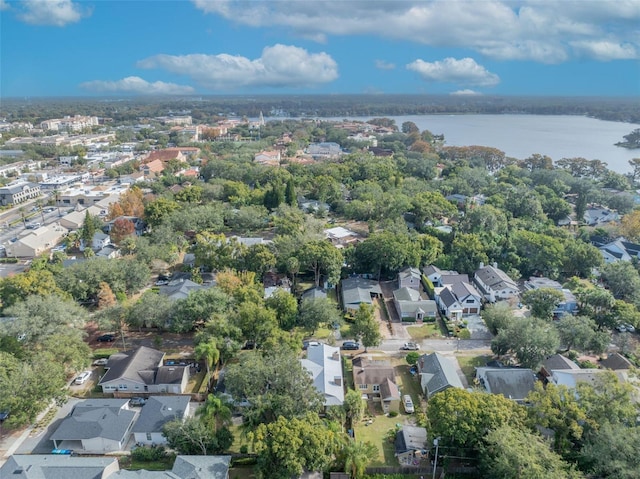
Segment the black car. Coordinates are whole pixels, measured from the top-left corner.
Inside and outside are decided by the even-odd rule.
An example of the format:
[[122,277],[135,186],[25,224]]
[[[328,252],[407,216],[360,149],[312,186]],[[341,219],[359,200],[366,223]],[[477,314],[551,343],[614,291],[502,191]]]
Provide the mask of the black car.
[[113,342],[115,339],[115,335],[111,334],[104,334],[100,336],[97,339],[98,342]]
[[7,411],[0,411],[0,422],[4,422],[5,420],[9,418],[10,413]]
[[130,405],[135,407],[136,406],[144,406],[145,402],[146,404],[146,399],[141,397],[132,397],[129,402]]
[[352,341],[345,341],[342,345],[342,349],[345,350],[356,350],[360,349],[360,346],[358,342]]

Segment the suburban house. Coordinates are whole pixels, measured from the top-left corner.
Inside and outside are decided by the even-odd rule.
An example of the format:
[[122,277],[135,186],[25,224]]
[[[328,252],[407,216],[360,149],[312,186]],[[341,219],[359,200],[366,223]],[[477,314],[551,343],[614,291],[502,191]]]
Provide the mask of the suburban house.
[[398,272],[398,288],[401,289],[405,287],[420,291],[421,287],[421,277],[422,275],[419,269],[412,267],[407,267]]
[[372,305],[374,304],[374,298],[382,297],[382,292],[378,281],[363,278],[358,276],[344,279],[341,282],[341,293],[344,312],[356,313],[361,303]]
[[626,371],[633,368],[633,364],[625,357],[618,353],[611,353],[607,355],[607,358],[600,360],[600,365],[606,369],[614,371]]
[[159,294],[166,296],[173,301],[186,298],[194,291],[206,289],[212,285],[199,284],[184,277],[179,277],[181,278],[172,279],[168,284],[160,286],[159,290]]
[[620,218],[619,214],[615,211],[609,209],[605,207],[595,205],[587,208],[584,214],[583,218],[585,223],[589,226],[595,226],[619,220]]
[[111,244],[110,236],[102,231],[96,231],[93,237],[91,246],[92,250],[97,251],[101,250],[105,247]]
[[399,412],[401,399],[401,395],[395,381],[395,370],[389,361],[385,360],[372,360],[362,357],[353,358],[353,370],[354,386],[366,399],[381,403],[384,414],[392,411]]
[[532,390],[533,391],[536,379],[535,373],[531,369],[519,368],[506,368],[478,367],[476,370],[476,378],[484,388],[488,392],[492,394],[500,394],[521,404]]
[[596,241],[592,241],[593,245],[598,247],[603,256],[604,260],[606,264],[613,263],[619,261],[630,261],[634,258],[640,258],[640,244],[632,243],[627,241],[623,238],[615,239],[617,240],[600,243]]
[[75,210],[72,212],[65,215],[59,219],[59,224],[64,227],[70,230],[79,230],[84,224],[87,212],[92,216],[100,216],[104,211],[105,215],[107,211],[97,206],[93,205],[85,209],[79,210]]
[[428,458],[427,445],[427,428],[408,425],[405,424],[396,434],[394,443],[395,447],[395,454],[401,466],[415,466],[420,465],[421,461]]
[[320,142],[318,143],[313,143],[309,144],[305,151],[306,154],[311,155],[314,160],[321,159],[326,159],[330,158],[337,157],[343,154],[342,149],[340,145],[334,142]]
[[111,244],[108,244],[96,252],[95,255],[96,257],[101,258],[113,259],[121,256],[121,251],[115,246]]
[[313,287],[303,292],[301,296],[301,300],[310,299],[318,299],[327,298],[327,290],[321,287]]
[[464,387],[453,363],[449,359],[438,353],[432,353],[420,356],[417,363],[418,373],[423,394],[428,398],[439,392],[443,391],[451,387],[460,388]]
[[421,323],[427,318],[435,319],[437,312],[436,301],[422,299],[421,295],[419,291],[405,286],[393,292],[394,304],[401,320]]
[[[431,282],[435,287],[443,287],[442,278],[443,276],[447,276],[458,275],[457,271],[450,271],[442,270],[437,267],[432,265],[428,265],[423,268],[423,273]],[[467,274],[463,276],[467,276],[466,282],[469,282]]]
[[64,419],[50,437],[54,444],[54,448],[101,454],[122,450],[128,441],[137,413],[129,408],[129,399],[89,399],[79,402],[73,409],[70,415]]
[[264,165],[273,166],[279,166],[281,159],[281,154],[279,150],[263,151],[259,152],[254,155],[254,162]]
[[166,444],[167,441],[162,432],[163,426],[168,422],[175,420],[184,420],[189,414],[190,395],[177,395],[175,396],[150,396],[142,408],[139,416],[132,430],[136,444],[153,445],[157,445]]
[[25,230],[25,234],[15,241],[6,243],[6,248],[7,256],[11,257],[34,258],[57,245],[68,233],[67,229],[57,224],[51,224],[53,225],[43,226],[33,230]]
[[310,344],[307,350],[307,357],[300,360],[302,365],[310,374],[315,388],[324,396],[324,406],[341,406],[344,401],[344,384],[340,349],[323,343],[317,344]]
[[564,299],[556,305],[553,311],[554,318],[559,318],[567,314],[575,314],[578,309],[578,302],[574,295],[569,289],[565,288],[558,282],[545,277],[530,277],[530,279],[524,283],[525,290],[536,290],[542,288],[550,288],[562,292]]
[[161,160],[157,159],[144,164],[140,166],[140,170],[143,174],[144,177],[153,177],[161,175],[165,168],[164,164]]
[[84,479],[106,479],[120,469],[117,457],[88,457],[64,455],[19,454],[21,455],[11,455],[0,468],[0,477],[16,479],[59,479],[63,478]]
[[497,262],[492,265],[485,266],[481,263],[479,268],[474,275],[474,280],[475,284],[486,300],[493,303],[499,300],[505,300],[517,297],[520,292],[517,284],[504,272],[497,267]]
[[[467,275],[457,275],[452,275],[444,276],[440,279],[447,281],[443,286],[435,288],[434,293],[435,300],[442,314],[452,320],[461,320],[463,315],[474,314],[479,314],[482,306],[482,296],[474,286],[463,280],[468,279]],[[452,283],[449,283],[450,280],[456,280]]]
[[570,388],[575,388],[580,383],[586,383],[595,386],[603,379],[602,376],[608,374],[613,374],[622,382],[627,382],[626,371],[614,371],[602,369],[598,369],[588,368],[590,369],[553,370],[551,378],[554,384],[566,386]]
[[177,455],[172,470],[162,471],[134,470],[120,470],[117,458],[113,457],[84,457],[68,455],[12,455],[0,469],[0,478],[10,477],[14,479],[228,479],[231,456],[197,456]]
[[540,375],[545,382],[545,384],[549,382],[552,375],[552,370],[562,370],[571,369],[575,370],[580,368],[576,363],[565,356],[558,354],[554,354],[545,359],[542,364],[540,371]]
[[338,226],[324,230],[325,238],[329,240],[336,248],[343,248],[354,243],[356,243],[362,240],[362,237],[357,233],[346,228]]
[[152,393],[175,394],[184,394],[189,378],[189,366],[171,365],[163,365],[165,353],[145,346],[141,346],[134,350],[111,355],[106,366],[107,371],[99,382],[103,392],[121,395],[136,395]]
[[110,233],[113,226],[117,220],[121,220],[123,219],[131,221],[133,223],[136,236],[141,236],[145,231],[147,226],[145,222],[141,218],[134,216],[120,216],[110,221],[102,228],[105,233]]

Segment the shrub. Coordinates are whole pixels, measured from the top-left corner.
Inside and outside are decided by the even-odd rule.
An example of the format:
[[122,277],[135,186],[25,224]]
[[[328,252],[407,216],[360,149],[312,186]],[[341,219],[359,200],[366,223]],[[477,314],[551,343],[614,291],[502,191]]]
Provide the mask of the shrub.
[[245,444],[243,444],[240,448],[240,453],[243,454],[247,454],[248,452],[248,446]]
[[471,339],[471,334],[469,330],[467,329],[461,329],[458,333],[458,338],[463,339]]
[[388,415],[388,416],[394,418],[392,417],[396,417],[398,416],[398,412],[396,411],[390,411]]
[[138,447],[131,451],[132,459],[143,462],[152,462],[161,460],[166,457],[166,449],[162,446],[146,446],[142,447]]
[[411,365],[415,365],[420,357],[420,353],[416,351],[412,351],[408,353],[407,352],[406,358],[405,358],[408,364]]

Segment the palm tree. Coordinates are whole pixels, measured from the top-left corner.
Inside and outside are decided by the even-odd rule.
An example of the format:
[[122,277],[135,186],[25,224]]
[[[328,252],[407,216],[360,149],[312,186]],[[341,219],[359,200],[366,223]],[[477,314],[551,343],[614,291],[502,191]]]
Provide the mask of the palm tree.
[[228,403],[218,396],[209,393],[203,405],[196,411],[196,415],[201,417],[202,422],[208,427],[216,431],[220,428],[228,426],[231,424],[232,412]]
[[351,479],[362,479],[364,476],[366,467],[368,463],[377,457],[378,453],[378,448],[369,442],[350,440],[346,445],[344,449],[345,463],[345,472],[350,474]]
[[217,347],[215,342],[212,338],[207,341],[199,342],[194,351],[197,359],[204,359],[207,371],[207,378],[210,378],[210,371],[213,366],[219,361],[220,356],[220,352]]
[[23,206],[24,207],[20,207],[19,210],[18,210],[21,216],[21,218],[23,222],[23,225],[26,229],[26,218],[25,207]]

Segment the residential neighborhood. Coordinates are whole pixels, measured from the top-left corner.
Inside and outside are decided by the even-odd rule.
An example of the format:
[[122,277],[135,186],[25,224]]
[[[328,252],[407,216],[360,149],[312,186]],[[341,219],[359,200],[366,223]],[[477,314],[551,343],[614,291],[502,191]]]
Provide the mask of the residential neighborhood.
[[[7,122],[3,145],[25,149],[18,168],[3,175],[0,283],[0,357],[5,371],[0,380],[0,475],[30,478],[78,477],[129,478],[352,477],[518,477],[495,472],[503,460],[521,455],[545,468],[545,477],[614,477],[593,451],[616,455],[612,435],[638,442],[640,329],[640,275],[638,268],[640,210],[635,209],[637,180],[605,169],[590,178],[572,175],[571,163],[548,164],[536,155],[519,162],[487,147],[448,147],[441,135],[387,118],[358,121],[283,120],[204,117],[188,109],[137,116],[126,122],[95,114],[45,119],[28,127]],[[520,443],[530,445],[532,453],[514,450]],[[625,468],[633,470],[633,459],[621,458]],[[614,177],[620,189],[607,188]],[[612,400],[611,409],[595,406]]]

